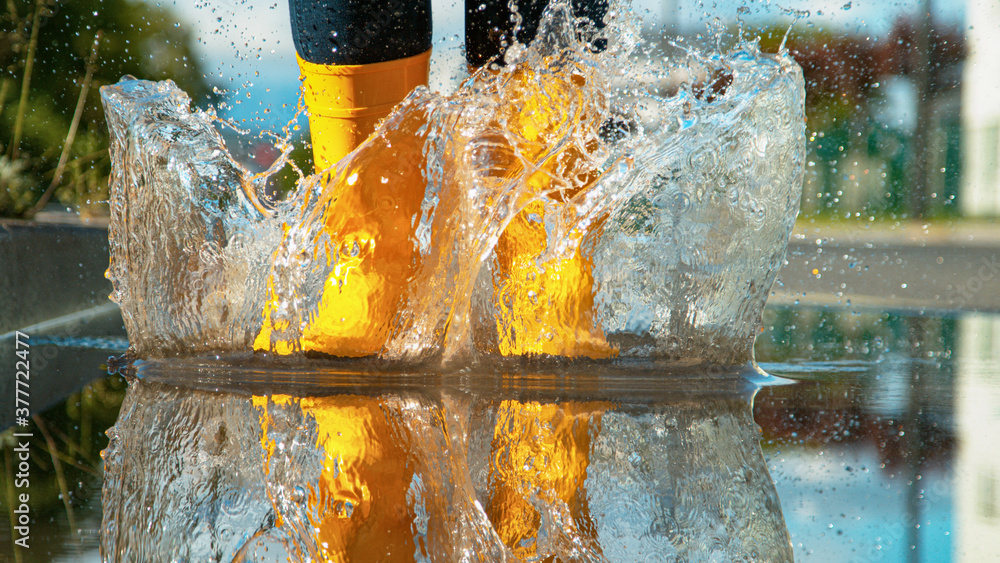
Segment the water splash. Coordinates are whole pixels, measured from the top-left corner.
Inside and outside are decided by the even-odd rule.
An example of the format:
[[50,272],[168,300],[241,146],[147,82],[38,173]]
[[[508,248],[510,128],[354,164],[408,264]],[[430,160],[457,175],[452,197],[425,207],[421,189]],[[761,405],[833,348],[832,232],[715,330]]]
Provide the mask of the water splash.
[[171,82],[152,83],[127,77],[115,86],[101,89],[112,139],[111,215],[110,240],[111,264],[106,274],[115,288],[110,298],[120,305],[131,347],[141,353],[186,354],[219,350],[247,350],[261,324],[259,312],[270,259],[261,249],[278,243],[280,235],[257,196],[253,177],[231,158],[209,114],[189,111],[190,99]]
[[[616,3],[603,30],[578,28],[567,5],[556,2],[548,8],[534,43],[508,49],[505,67],[483,68],[451,96],[416,90],[367,142],[329,171],[303,180],[293,198],[270,211],[256,200],[261,187],[228,156],[207,114],[188,111],[186,97],[169,83],[127,81],[102,90],[113,133],[112,265],[109,271],[135,353],[142,356],[249,351],[252,347],[286,353],[335,350],[334,355],[374,355],[386,361],[468,364],[505,356],[548,354],[576,357],[656,359],[682,365],[749,363],[764,301],[781,264],[798,206],[805,150],[802,71],[786,53],[768,56],[743,39],[727,51],[716,45],[665,54],[656,43],[641,41],[634,15]],[[593,52],[599,38],[607,42],[606,50]]]

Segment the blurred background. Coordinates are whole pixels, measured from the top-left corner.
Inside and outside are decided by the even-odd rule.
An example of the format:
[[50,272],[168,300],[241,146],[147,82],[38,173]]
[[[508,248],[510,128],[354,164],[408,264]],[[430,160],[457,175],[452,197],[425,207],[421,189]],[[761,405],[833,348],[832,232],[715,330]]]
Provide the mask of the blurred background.
[[[745,36],[760,36],[764,50],[775,50],[790,26],[788,47],[806,72],[809,145],[808,174],[803,193],[803,218],[826,221],[980,218],[1000,216],[1000,175],[997,162],[1000,143],[1000,112],[993,100],[1000,89],[1000,49],[992,37],[1000,27],[1000,8],[993,0],[825,1],[756,2],[673,0],[636,0],[633,9],[643,17],[649,34],[694,35],[705,32],[707,21],[717,18],[735,33],[741,24]],[[262,169],[276,157],[273,141],[261,131],[281,132],[295,116],[300,86],[285,4],[269,0],[142,2],[127,0],[79,0],[72,2],[11,0],[6,3],[0,35],[0,216],[31,217],[50,203],[86,214],[104,215],[109,163],[98,89],[126,74],[148,79],[172,79],[189,92],[197,108],[211,107],[252,134],[233,141],[232,151],[252,168]],[[434,3],[435,34],[431,89],[450,90],[462,77],[463,4],[447,0]],[[308,126],[304,115],[297,120],[301,140]]]

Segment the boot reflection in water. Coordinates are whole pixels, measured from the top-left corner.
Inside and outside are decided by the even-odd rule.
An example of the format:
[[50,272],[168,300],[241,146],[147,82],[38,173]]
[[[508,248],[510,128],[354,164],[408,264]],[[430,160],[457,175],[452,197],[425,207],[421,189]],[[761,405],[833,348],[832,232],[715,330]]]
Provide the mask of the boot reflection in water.
[[[600,431],[601,414],[609,405],[601,403],[584,403],[546,404],[508,400],[498,405],[497,418],[489,463],[487,513],[501,539],[520,559],[531,560],[555,549],[576,546],[580,551],[596,555],[601,553],[596,527],[589,513],[585,483],[588,469],[591,437]],[[545,535],[548,545],[538,546],[543,526],[547,527]],[[553,555],[542,561],[555,561]]]
[[[413,436],[394,406],[381,399],[358,396],[301,397],[255,395],[251,402],[257,410],[265,479],[276,516],[275,526],[290,542],[291,555],[331,562],[410,561],[449,549],[444,545],[424,545],[430,538],[421,526],[413,490],[417,468],[424,467],[419,457],[446,455],[447,449],[434,450]],[[557,561],[549,554],[575,549],[592,554],[601,554],[596,527],[588,507],[586,485],[592,439],[600,434],[602,414],[611,405],[597,402],[540,403],[509,400],[496,405],[494,429],[489,455],[486,498],[483,507],[496,535],[519,560]],[[435,517],[447,519],[445,510],[463,510],[440,498],[435,504],[445,503]],[[458,478],[455,474],[439,476],[444,480]],[[432,518],[436,511],[424,506]],[[429,477],[421,472],[424,484]]]
[[[303,454],[294,452],[287,434],[283,435],[280,451],[276,452],[276,442],[269,434],[278,416],[276,410],[300,407],[301,415],[291,415],[292,420],[303,422],[315,419],[316,443],[298,445],[308,452],[314,447],[324,456],[319,477],[312,473],[297,476],[302,482],[302,498],[295,503],[283,503],[270,494],[278,519],[275,525],[286,529],[296,543],[301,540],[305,543],[296,546],[303,558],[319,557],[321,561],[341,563],[370,561],[401,562],[413,561],[416,548],[414,540],[414,517],[407,499],[413,472],[406,440],[391,423],[380,401],[366,397],[344,396],[295,398],[285,395],[253,396],[253,405],[260,411],[261,443],[265,453],[264,472],[268,479],[281,482],[291,476],[271,477],[272,468],[280,467],[285,471],[304,470]],[[290,459],[274,459],[275,455],[287,455]]]

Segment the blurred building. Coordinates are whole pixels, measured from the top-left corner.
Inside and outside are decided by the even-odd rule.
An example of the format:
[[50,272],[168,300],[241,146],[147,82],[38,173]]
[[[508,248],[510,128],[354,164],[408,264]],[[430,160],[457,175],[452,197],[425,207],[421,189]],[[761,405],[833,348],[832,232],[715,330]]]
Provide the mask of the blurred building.
[[[898,15],[885,36],[866,35],[848,30],[807,29],[788,38],[789,50],[803,69],[807,92],[806,108],[810,139],[809,171],[803,196],[803,211],[870,215],[929,214],[950,213],[958,195],[962,165],[962,73],[966,49],[964,30],[950,22],[922,21],[919,14]],[[783,28],[765,40],[765,49],[783,36]],[[914,169],[919,167],[926,173],[919,183],[914,181]],[[914,201],[921,202],[920,209],[913,209]]]
[[997,40],[997,31],[1000,27],[1000,4],[994,0],[970,0],[967,6],[967,33],[968,57],[964,72],[963,96],[964,148],[964,169],[962,186],[961,203],[963,214],[970,216],[1000,216],[1000,127],[1000,44]]

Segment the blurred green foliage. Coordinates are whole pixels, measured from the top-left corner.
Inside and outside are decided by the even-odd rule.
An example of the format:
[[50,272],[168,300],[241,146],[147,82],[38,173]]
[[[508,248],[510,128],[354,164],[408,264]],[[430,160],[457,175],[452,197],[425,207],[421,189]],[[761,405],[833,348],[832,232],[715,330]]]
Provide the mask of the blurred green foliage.
[[[210,88],[193,53],[191,36],[165,7],[130,0],[7,0],[0,21],[0,216],[21,216],[29,213],[52,182],[72,122],[95,37],[101,31],[92,78],[77,131],[72,141],[62,176],[51,199],[92,212],[97,202],[107,200],[110,168],[108,133],[100,100],[99,87],[117,82],[124,74],[152,80],[172,79],[196,101],[210,95]],[[26,74],[30,81],[26,96],[21,97]],[[17,122],[21,121],[19,142],[15,143]]]
[[[930,42],[930,76],[926,91],[920,92],[915,82],[915,71],[923,63],[917,46],[915,21],[899,18],[886,36],[876,39],[853,30],[777,22],[752,31],[764,52],[776,53],[782,43],[803,70],[806,89],[808,164],[802,203],[804,214],[829,220],[896,219],[913,215],[908,203],[913,185],[912,170],[920,165],[930,172],[929,185],[921,195],[926,207],[917,213],[925,218],[948,218],[958,215],[957,187],[961,182],[961,127],[960,103],[961,69],[966,55],[963,31],[949,27],[932,27]],[[917,97],[927,100],[934,107],[933,122],[912,128],[888,122],[882,114],[896,101],[888,97],[892,84],[911,83]],[[917,135],[927,135],[933,148],[929,154],[917,154],[913,138]]]

